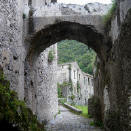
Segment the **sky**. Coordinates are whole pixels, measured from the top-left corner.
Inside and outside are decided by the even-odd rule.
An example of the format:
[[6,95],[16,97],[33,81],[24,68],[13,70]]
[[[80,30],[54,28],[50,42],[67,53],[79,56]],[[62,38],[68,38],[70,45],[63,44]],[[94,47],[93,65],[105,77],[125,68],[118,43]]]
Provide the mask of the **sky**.
[[97,2],[107,4],[111,3],[112,0],[58,0],[59,3],[72,4],[76,4],[83,5],[88,3]]

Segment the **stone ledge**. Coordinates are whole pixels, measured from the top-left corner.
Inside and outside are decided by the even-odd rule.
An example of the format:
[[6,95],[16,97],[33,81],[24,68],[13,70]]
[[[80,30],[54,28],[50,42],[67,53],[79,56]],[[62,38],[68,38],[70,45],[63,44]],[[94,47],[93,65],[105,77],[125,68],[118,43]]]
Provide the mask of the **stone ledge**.
[[75,112],[81,114],[82,112],[82,111],[66,103],[64,103],[65,106]]

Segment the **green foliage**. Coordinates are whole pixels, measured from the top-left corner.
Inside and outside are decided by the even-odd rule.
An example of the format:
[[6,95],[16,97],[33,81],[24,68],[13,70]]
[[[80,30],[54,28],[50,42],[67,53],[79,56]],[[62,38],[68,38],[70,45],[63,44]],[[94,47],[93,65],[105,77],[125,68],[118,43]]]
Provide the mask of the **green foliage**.
[[72,82],[67,82],[65,81],[61,84],[59,84],[58,82],[57,87],[62,88],[69,86],[72,86]]
[[53,51],[49,51],[48,58],[48,62],[52,62],[54,58]]
[[100,121],[101,122],[97,121],[91,121],[90,124],[90,126],[96,126],[102,128],[104,128],[104,126],[102,122]]
[[77,82],[77,93],[81,92],[80,91],[80,84],[81,83]]
[[112,0],[112,7],[111,8],[106,15],[103,16],[104,25],[106,26],[111,24],[111,21],[114,15],[117,5],[116,0]]
[[26,17],[26,14],[24,12],[23,14],[23,19],[27,18]]
[[59,110],[58,113],[59,114],[62,112]]
[[57,87],[58,98],[62,98],[62,93],[61,88],[59,83],[58,82]]
[[7,125],[12,125],[12,129],[14,124],[17,128],[17,129],[25,131],[44,131],[44,127],[39,123],[38,122],[36,117],[28,107],[27,109],[25,102],[23,101],[18,100],[17,93],[11,90],[10,91],[9,85],[10,85],[8,81],[4,80],[4,76],[2,70],[0,70],[0,123],[5,122],[9,124]]
[[88,46],[84,45],[84,44],[74,40],[65,40],[58,43],[58,64],[66,63],[68,62],[72,62],[76,61],[77,62],[81,70],[86,73],[93,74],[93,67],[95,60],[96,55],[94,51],[93,50],[88,48]]
[[70,90],[72,90],[72,82],[65,82],[67,81],[63,82],[62,84],[57,83],[57,85],[58,97],[60,98],[64,97],[62,95],[62,88],[66,87],[70,87]]
[[63,105],[65,105],[63,104],[67,102],[66,98],[65,97],[64,99],[59,99],[59,102]]
[[75,99],[75,95],[72,94],[70,97],[72,101]]
[[91,121],[90,124],[90,126],[95,126],[95,125],[94,121]]

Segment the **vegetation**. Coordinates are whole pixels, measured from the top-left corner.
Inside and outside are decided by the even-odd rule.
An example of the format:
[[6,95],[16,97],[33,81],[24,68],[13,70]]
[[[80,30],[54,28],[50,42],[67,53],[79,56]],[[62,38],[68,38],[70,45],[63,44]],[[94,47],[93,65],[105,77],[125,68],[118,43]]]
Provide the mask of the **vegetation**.
[[23,14],[23,19],[27,18],[26,17],[26,14],[24,12]]
[[13,129],[15,131],[23,130],[24,131],[44,131],[44,127],[37,121],[37,117],[34,115],[33,115],[32,111],[28,108],[26,106],[25,102],[23,101],[18,100],[17,93],[11,90],[10,90],[9,86],[10,86],[9,82],[4,79],[3,71],[0,68],[0,128],[6,128],[6,130]]
[[80,84],[81,83],[77,82],[77,93],[81,92],[80,91]]
[[67,81],[63,82],[62,84],[57,83],[57,86],[58,98],[63,98],[62,92],[62,88],[67,87],[71,88],[69,89],[72,90],[72,82],[65,82]]
[[58,64],[66,63],[68,62],[72,62],[76,61],[77,62],[81,70],[86,73],[93,74],[93,66],[95,61],[96,55],[94,51],[91,49],[87,47],[89,46],[84,45],[84,44],[74,40],[65,40],[58,43]]
[[65,105],[63,104],[67,102],[66,98],[65,97],[64,99],[59,99],[59,102],[63,105]]
[[75,95],[72,94],[70,97],[72,101],[75,99]]
[[96,126],[102,128],[104,128],[104,126],[102,122],[100,121],[101,122],[97,121],[91,121],[90,124],[92,126]]
[[76,108],[81,110],[82,112],[82,114],[81,115],[87,118],[89,117],[88,114],[88,107],[87,106],[83,106],[75,105]]
[[112,0],[112,7],[111,8],[106,15],[105,14],[103,18],[104,22],[104,25],[107,26],[111,24],[111,21],[113,17],[117,6],[116,1],[117,0]]
[[71,86],[73,84],[69,82],[64,81],[66,82],[64,82],[61,84],[57,83],[59,84],[56,86],[63,88],[64,87]]
[[48,58],[48,62],[52,62],[54,58],[53,51],[49,51]]
[[61,88],[57,86],[58,98],[62,98],[62,93]]

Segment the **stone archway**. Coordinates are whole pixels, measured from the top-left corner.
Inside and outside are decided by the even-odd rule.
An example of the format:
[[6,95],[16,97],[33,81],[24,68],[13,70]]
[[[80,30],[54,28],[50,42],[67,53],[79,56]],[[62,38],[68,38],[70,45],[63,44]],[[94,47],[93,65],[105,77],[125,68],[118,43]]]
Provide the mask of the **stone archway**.
[[[83,25],[78,23],[72,22],[58,22],[54,24],[46,27],[47,28],[42,29],[33,35],[30,42],[30,45],[26,59],[25,66],[25,92],[26,96],[25,100],[26,100],[30,108],[32,108],[33,112],[37,114],[38,118],[43,121],[43,118],[49,120],[53,116],[50,116],[50,114],[55,115],[56,112],[57,114],[57,108],[53,113],[54,107],[56,108],[58,107],[54,105],[59,103],[53,101],[57,98],[57,94],[53,94],[53,92],[57,93],[55,87],[52,91],[52,95],[48,95],[43,92],[39,100],[37,98],[39,97],[37,93],[38,90],[36,82],[37,78],[37,70],[36,63],[40,53],[48,47],[59,41],[67,39],[72,40],[76,40],[81,42],[87,45],[91,48],[95,50],[99,57],[102,58],[102,53],[108,49],[108,47],[103,43],[104,41],[104,36],[100,33],[98,33],[94,26],[88,25]],[[47,53],[44,60],[48,67],[50,67],[47,60]],[[47,99],[51,102],[47,102],[43,100],[42,100],[44,96],[44,99]],[[49,77],[49,73],[42,72],[48,76],[47,81]],[[49,92],[53,88],[48,88]],[[52,72],[52,75],[54,75],[54,72]],[[51,97],[51,99],[47,98]],[[53,79],[52,84],[54,81]],[[51,84],[51,79],[50,82]],[[49,105],[51,104],[52,106]]]

